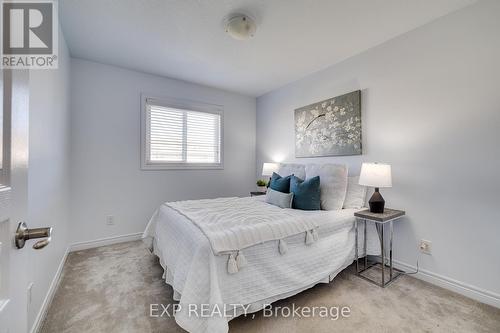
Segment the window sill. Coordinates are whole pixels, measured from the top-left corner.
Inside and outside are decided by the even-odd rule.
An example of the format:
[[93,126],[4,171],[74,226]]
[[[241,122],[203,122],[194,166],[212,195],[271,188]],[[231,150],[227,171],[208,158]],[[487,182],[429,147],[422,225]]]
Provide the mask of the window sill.
[[224,169],[223,164],[214,165],[212,164],[173,164],[175,163],[169,164],[164,164],[160,163],[156,164],[142,164],[141,169],[146,171],[151,170],[151,171],[158,170],[220,170]]

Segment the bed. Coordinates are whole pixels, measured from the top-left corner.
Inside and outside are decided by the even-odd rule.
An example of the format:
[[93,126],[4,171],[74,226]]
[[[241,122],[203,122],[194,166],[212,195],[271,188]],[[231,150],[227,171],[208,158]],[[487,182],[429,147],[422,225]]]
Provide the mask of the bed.
[[[286,242],[286,253],[281,253],[280,240],[270,240],[244,248],[245,265],[235,272],[228,272],[228,258],[232,252],[214,252],[214,245],[202,229],[189,218],[181,209],[164,204],[154,213],[142,237],[157,257],[164,270],[163,278],[174,289],[174,299],[179,302],[179,308],[174,317],[179,326],[190,332],[228,333],[228,323],[231,319],[243,314],[258,311],[277,300],[289,297],[320,283],[329,283],[341,271],[353,262],[355,251],[354,220],[353,214],[357,209],[306,211],[291,209],[282,209],[285,213],[304,221],[314,221],[315,242],[305,245],[304,234],[300,233],[283,238]],[[271,214],[276,207],[265,203],[265,196],[248,198],[240,198],[238,202],[249,207],[256,207],[265,214]],[[378,254],[376,233],[372,230],[368,230],[367,245],[367,254]],[[209,305],[210,310],[203,312],[204,304]]]

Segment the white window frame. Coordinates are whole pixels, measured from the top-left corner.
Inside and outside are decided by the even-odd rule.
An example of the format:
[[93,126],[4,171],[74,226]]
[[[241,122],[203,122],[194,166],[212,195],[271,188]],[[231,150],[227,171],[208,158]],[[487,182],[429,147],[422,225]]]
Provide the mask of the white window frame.
[[[141,94],[141,170],[175,170],[224,169],[224,113],[223,106],[195,101],[185,100],[167,97],[160,97],[148,94]],[[154,162],[149,160],[149,132],[147,108],[148,101],[153,101],[152,104],[171,108],[217,114],[220,116],[220,163],[202,163]]]

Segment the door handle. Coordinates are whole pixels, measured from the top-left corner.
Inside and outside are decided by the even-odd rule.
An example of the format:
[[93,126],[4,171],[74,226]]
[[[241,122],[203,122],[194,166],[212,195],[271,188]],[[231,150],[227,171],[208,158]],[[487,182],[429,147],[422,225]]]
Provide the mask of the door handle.
[[50,243],[51,239],[52,227],[37,228],[29,229],[25,222],[20,222],[16,231],[15,240],[16,247],[19,249],[23,248],[27,240],[31,239],[46,238],[37,242],[32,247],[37,250],[42,249]]

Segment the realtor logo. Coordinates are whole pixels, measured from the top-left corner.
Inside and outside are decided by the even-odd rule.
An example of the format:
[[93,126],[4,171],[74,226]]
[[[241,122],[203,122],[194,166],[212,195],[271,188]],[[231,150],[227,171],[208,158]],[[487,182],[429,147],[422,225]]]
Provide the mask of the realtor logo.
[[52,1],[38,1],[34,2],[26,1],[17,1],[15,2],[2,2],[2,11],[1,15],[2,19],[1,29],[2,45],[2,58],[1,67],[6,68],[29,69],[40,69],[57,68],[57,34],[58,30],[57,19],[56,3]]

